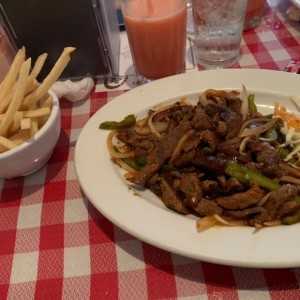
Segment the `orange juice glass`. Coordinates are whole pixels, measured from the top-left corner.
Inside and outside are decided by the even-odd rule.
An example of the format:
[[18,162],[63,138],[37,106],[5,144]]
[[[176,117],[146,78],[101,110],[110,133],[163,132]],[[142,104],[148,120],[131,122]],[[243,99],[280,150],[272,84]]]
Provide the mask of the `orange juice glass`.
[[187,8],[186,0],[121,0],[121,6],[124,20],[136,73],[140,82],[145,81],[158,79],[184,72],[185,70],[186,44],[186,30]]
[[265,5],[266,0],[248,0],[248,2],[246,14],[245,18],[244,29],[250,29],[258,26],[261,22],[263,12]]

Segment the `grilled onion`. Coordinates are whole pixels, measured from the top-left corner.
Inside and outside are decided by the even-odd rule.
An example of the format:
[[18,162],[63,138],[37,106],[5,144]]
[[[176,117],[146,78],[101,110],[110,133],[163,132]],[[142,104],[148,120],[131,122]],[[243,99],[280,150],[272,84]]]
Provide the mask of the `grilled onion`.
[[274,126],[278,119],[277,118],[273,118],[265,124],[256,128],[245,128],[240,135],[240,137],[245,137],[253,135],[258,135],[265,132]]

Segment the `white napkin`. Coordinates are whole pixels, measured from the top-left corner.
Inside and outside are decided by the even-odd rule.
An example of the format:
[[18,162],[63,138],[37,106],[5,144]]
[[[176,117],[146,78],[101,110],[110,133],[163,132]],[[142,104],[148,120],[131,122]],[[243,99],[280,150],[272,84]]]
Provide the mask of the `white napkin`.
[[72,81],[68,79],[69,80],[62,81],[58,81],[53,85],[51,89],[57,96],[59,98],[63,97],[72,102],[74,102],[82,100],[88,97],[91,91],[94,86],[94,80],[91,78],[87,77],[79,81]]

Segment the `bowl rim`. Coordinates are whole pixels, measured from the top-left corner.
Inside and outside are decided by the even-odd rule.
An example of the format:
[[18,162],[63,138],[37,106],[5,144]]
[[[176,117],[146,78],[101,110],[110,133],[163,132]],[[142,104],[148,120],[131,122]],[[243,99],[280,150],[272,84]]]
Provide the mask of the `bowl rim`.
[[46,131],[49,127],[56,119],[60,109],[59,100],[56,94],[50,89],[48,92],[53,98],[53,104],[51,112],[48,119],[41,129],[37,131],[37,133],[29,139],[23,143],[14,148],[9,150],[2,153],[0,153],[0,160],[12,155],[16,153],[24,150],[28,147],[36,140],[40,138]]

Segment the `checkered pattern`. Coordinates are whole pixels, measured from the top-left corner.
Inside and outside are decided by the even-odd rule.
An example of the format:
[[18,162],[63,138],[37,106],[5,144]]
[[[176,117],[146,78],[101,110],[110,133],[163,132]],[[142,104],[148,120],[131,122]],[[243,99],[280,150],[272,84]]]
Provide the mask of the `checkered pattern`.
[[[125,92],[124,90],[106,90],[100,81],[87,102],[73,104],[62,99],[61,103],[62,119],[62,128],[59,141],[51,159],[47,165],[35,174],[22,178],[0,181],[0,299],[125,299],[289,299],[300,299],[300,269],[249,269],[216,265],[186,258],[158,249],[131,236],[114,225],[100,214],[87,199],[80,188],[74,169],[74,147],[81,129],[91,116],[108,101]],[[284,12],[286,1],[282,1],[276,14],[270,7],[266,9],[263,24],[256,29],[244,33],[242,44],[242,56],[237,67],[283,70],[291,58],[300,57],[300,23],[288,21]]]
[[[300,53],[299,42],[300,37],[299,28],[299,23],[294,21],[289,21],[285,12],[289,4],[289,1],[280,1],[279,10],[274,11],[271,7],[266,7],[264,14],[264,20],[263,24],[254,30],[249,30],[244,33],[241,48],[243,54],[239,62],[239,66],[243,68],[258,68],[276,70],[283,70],[287,65],[290,59],[298,57]],[[275,1],[270,1],[271,3]]]

